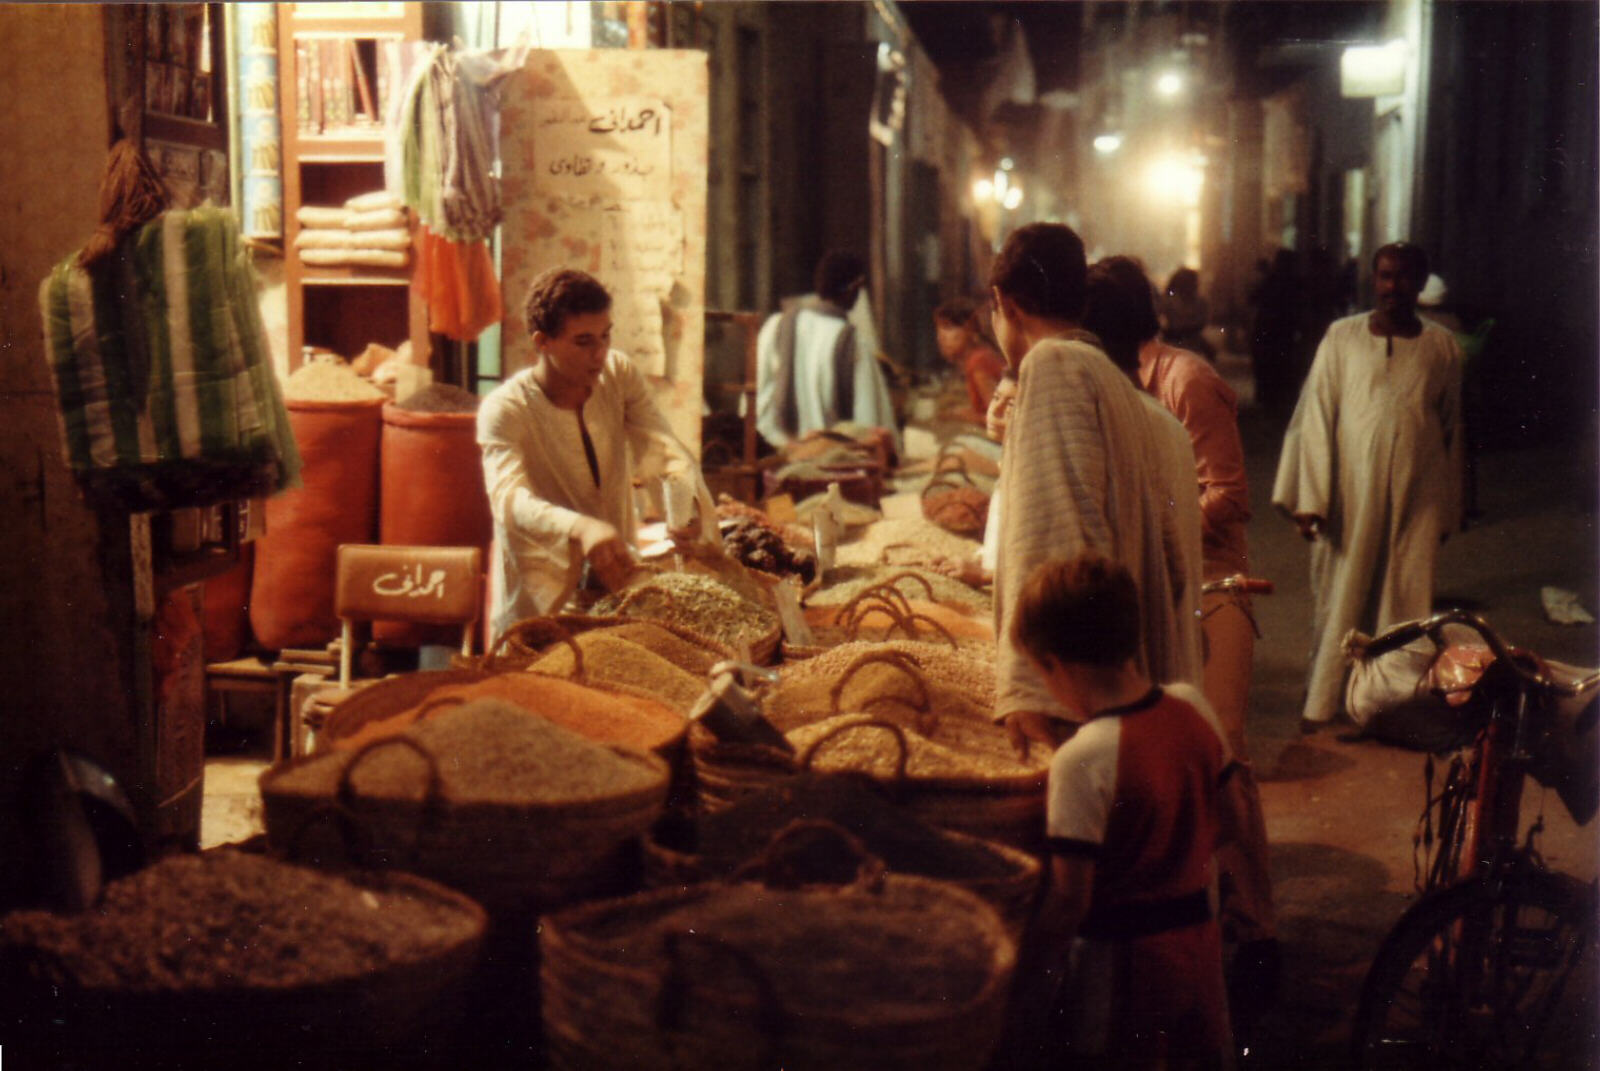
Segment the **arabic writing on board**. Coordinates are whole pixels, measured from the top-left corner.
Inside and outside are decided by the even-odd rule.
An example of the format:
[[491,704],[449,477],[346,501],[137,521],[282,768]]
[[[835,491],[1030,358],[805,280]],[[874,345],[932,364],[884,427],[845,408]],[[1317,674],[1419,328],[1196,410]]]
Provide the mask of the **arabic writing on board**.
[[444,599],[446,572],[442,569],[434,569],[424,578],[424,567],[419,562],[412,569],[382,574],[372,580],[371,589],[376,594],[388,597],[398,597],[423,598],[431,595],[440,599]]
[[634,286],[667,297],[684,266],[684,236],[682,214],[669,200],[638,200],[621,202],[607,207],[601,217],[601,276],[617,287]]
[[536,153],[534,170],[536,187],[543,193],[587,200],[626,200],[657,196],[669,187],[671,176],[671,112],[662,101],[639,97],[625,97],[596,102],[557,98],[536,102],[533,108]]

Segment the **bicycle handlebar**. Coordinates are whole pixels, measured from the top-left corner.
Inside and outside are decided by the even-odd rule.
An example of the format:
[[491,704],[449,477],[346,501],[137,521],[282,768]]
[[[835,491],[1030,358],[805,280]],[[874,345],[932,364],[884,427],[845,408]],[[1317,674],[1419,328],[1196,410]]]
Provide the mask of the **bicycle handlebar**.
[[1237,574],[1220,579],[1203,583],[1201,590],[1202,594],[1225,592],[1268,595],[1273,593],[1275,589],[1274,582],[1267,579],[1249,577],[1243,574]]
[[1478,616],[1459,609],[1453,609],[1440,612],[1426,619],[1397,626],[1374,638],[1365,648],[1365,658],[1373,658],[1405,646],[1426,635],[1437,644],[1441,644],[1440,633],[1445,625],[1457,624],[1470,628],[1483,639],[1496,659],[1506,666],[1526,683],[1558,695],[1574,697],[1600,681],[1600,671],[1570,684],[1552,679],[1536,669],[1529,669],[1518,659],[1500,637]]

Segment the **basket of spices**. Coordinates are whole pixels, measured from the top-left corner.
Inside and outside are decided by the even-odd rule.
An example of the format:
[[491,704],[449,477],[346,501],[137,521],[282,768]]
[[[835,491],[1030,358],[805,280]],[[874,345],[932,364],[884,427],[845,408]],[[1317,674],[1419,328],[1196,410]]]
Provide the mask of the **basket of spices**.
[[594,741],[655,753],[670,761],[682,748],[688,722],[682,713],[641,689],[618,684],[600,685],[524,671],[494,673],[450,670],[418,683],[400,683],[425,674],[402,675],[361,690],[331,710],[318,742],[322,748],[348,752],[408,730],[412,725],[448,708],[449,703],[491,698],[511,704],[525,714],[542,717]]
[[767,664],[777,655],[782,629],[775,610],[746,598],[718,578],[700,573],[683,572],[656,574],[644,582],[601,599],[594,608],[597,613],[660,621],[703,635],[735,651],[748,650],[751,662]]
[[708,883],[575,907],[544,919],[540,935],[542,1012],[550,1066],[557,1069],[623,1066],[636,1068],[781,1067],[793,1071],[853,1069],[971,1071],[985,1067],[998,1040],[1017,951],[995,910],[976,896],[946,883],[861,867],[862,879],[842,886],[756,882]]
[[644,872],[646,887],[670,887],[728,878],[766,850],[774,838],[794,822],[829,821],[853,835],[891,871],[951,882],[977,894],[995,907],[1014,935],[1020,933],[1030,915],[1041,874],[1037,858],[1016,848],[931,826],[895,802],[880,784],[855,775],[806,774],[748,796],[724,810],[678,825],[657,828],[645,841]]
[[527,668],[552,646],[567,637],[601,630],[644,647],[696,677],[703,677],[715,663],[736,657],[733,650],[707,637],[665,621],[639,620],[623,617],[565,613],[525,619],[515,623],[504,632],[490,652],[483,656],[456,656],[451,660],[460,667],[498,671]]
[[725,745],[692,733],[689,739],[704,810],[715,810],[774,783],[790,780],[807,770],[860,773],[892,786],[896,799],[928,823],[1035,852],[1042,847],[1048,755],[1018,760],[1003,730],[988,718],[993,704],[993,670],[970,652],[898,641],[894,644],[851,644],[783,669],[779,684],[761,697],[765,717],[783,733],[791,751],[748,745]]
[[[963,641],[992,647],[992,629],[964,612],[953,610],[939,603],[929,600],[910,600],[892,580],[861,590],[843,606],[825,605],[807,607],[805,616],[817,643],[812,645],[784,644],[785,658],[809,658],[840,644],[861,640],[891,639],[899,635],[911,640],[928,639],[946,641],[951,647],[960,647]],[[903,577],[922,582],[919,574],[905,573]]]
[[286,852],[403,868],[471,894],[493,910],[542,909],[615,888],[626,873],[629,852],[664,810],[669,769],[659,757],[637,750],[596,742],[504,701],[481,699],[447,706],[394,737],[377,739],[357,751],[316,756],[267,771],[260,780],[269,842]]
[[460,1020],[485,935],[486,914],[473,900],[431,881],[398,872],[323,872],[262,855],[222,849],[169,857],[108,885],[97,907],[72,917],[27,910],[0,918],[0,989],[8,993],[8,1011],[56,1053],[82,1056],[69,1066],[142,1061],[150,1066],[229,1066],[245,1060],[253,1066],[291,1066],[307,1051],[337,1051],[351,1058],[413,1051],[417,1040],[447,1032]]

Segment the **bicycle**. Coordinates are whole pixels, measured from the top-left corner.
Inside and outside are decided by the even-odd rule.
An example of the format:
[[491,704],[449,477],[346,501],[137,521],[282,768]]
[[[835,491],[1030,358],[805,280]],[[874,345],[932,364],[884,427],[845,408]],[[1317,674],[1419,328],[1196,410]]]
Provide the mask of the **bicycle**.
[[[1582,695],[1600,681],[1600,673],[1572,681],[1556,680],[1537,656],[1513,652],[1481,619],[1461,611],[1450,611],[1397,627],[1370,642],[1365,657],[1373,658],[1426,637],[1442,649],[1444,627],[1459,624],[1477,633],[1494,657],[1471,689],[1477,725],[1469,748],[1454,761],[1437,796],[1428,793],[1422,823],[1430,833],[1437,812],[1438,848],[1421,868],[1423,893],[1385,938],[1364,981],[1352,1037],[1353,1060],[1358,1067],[1505,1068],[1585,1066],[1565,1061],[1582,1053],[1591,1058],[1596,989],[1592,949],[1597,925],[1597,884],[1546,869],[1535,843],[1544,826],[1542,812],[1525,832],[1521,829],[1521,801],[1538,734],[1547,730],[1557,698]],[[1592,703],[1576,725],[1580,735],[1593,730],[1596,706]],[[1554,1027],[1567,1015],[1587,1029],[1563,1033]]]

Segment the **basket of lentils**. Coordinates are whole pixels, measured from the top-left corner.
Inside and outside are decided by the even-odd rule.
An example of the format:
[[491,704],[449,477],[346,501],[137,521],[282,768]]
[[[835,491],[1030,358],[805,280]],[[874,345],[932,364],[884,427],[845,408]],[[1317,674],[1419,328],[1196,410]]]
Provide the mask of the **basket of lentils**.
[[0,919],[0,989],[10,994],[8,1009],[33,1040],[85,1066],[128,1066],[131,1059],[153,1066],[298,1066],[302,1054],[330,1048],[358,1061],[413,1052],[418,1039],[448,1032],[462,1017],[485,934],[486,914],[473,900],[430,881],[398,872],[323,872],[258,854],[221,849],[170,857],[107,885],[97,906],[74,916],[19,910]]

